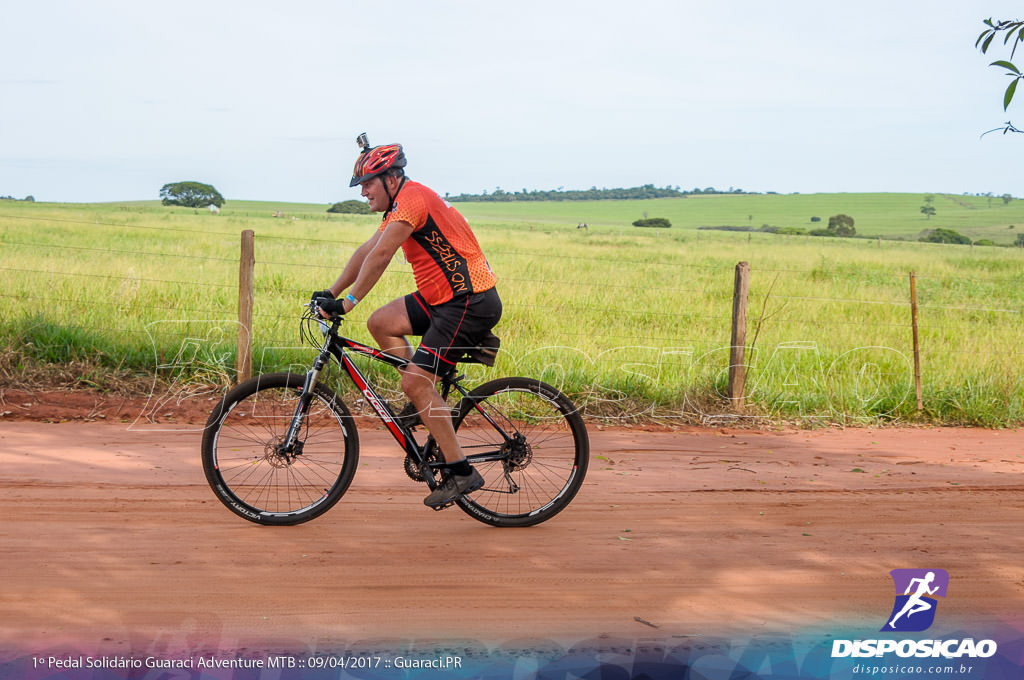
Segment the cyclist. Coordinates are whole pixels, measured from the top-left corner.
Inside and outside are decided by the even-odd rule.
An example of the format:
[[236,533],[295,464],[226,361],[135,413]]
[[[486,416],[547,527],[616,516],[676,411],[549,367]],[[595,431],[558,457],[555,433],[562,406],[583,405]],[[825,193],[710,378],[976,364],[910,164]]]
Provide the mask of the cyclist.
[[[401,144],[389,144],[370,148],[364,134],[358,139],[363,149],[355,163],[350,188],[359,185],[372,210],[383,213],[381,224],[372,236],[355,251],[334,284],[313,296],[337,298],[347,291],[347,296],[327,305],[327,309],[347,314],[372,290],[400,246],[412,267],[417,291],[383,305],[369,316],[366,326],[382,350],[411,360],[402,372],[401,388],[410,401],[403,413],[412,416],[411,424],[424,423],[441,449],[447,470],[440,485],[423,500],[427,506],[440,507],[483,486],[483,477],[468,463],[455,434],[450,411],[435,387],[438,377],[448,372],[465,349],[476,346],[501,318],[502,304],[495,288],[496,279],[466,219],[435,192],[405,176],[406,158]],[[419,347],[414,351],[406,335],[422,335]]]

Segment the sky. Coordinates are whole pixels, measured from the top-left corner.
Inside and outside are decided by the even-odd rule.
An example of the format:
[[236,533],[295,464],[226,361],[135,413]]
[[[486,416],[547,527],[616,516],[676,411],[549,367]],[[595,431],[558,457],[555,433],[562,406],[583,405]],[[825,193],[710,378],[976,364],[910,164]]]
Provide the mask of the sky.
[[1024,124],[1024,94],[1004,113],[1001,98],[1009,79],[989,63],[1008,55],[973,47],[986,18],[1024,19],[1021,0],[704,1],[480,1],[188,0],[164,3],[113,0],[4,2],[0,63],[0,194],[59,202],[154,200],[165,183],[192,180],[214,185],[226,199],[327,203],[359,197],[348,185],[361,131],[375,144],[402,142],[408,158],[408,174],[442,194],[638,186],[643,184],[787,193],[850,192],[1004,193],[1024,196],[1019,166],[1024,135],[981,134],[1011,120]]

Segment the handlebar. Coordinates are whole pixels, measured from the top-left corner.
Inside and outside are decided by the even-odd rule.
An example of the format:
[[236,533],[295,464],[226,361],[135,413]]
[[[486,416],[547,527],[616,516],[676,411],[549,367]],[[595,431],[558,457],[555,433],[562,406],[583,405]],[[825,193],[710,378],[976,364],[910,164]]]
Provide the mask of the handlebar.
[[[308,305],[309,314],[321,324],[321,326],[326,327],[326,321],[330,321],[332,329],[336,330],[345,317],[340,312],[341,306],[340,301],[327,298],[313,298]],[[321,312],[325,312],[328,316],[325,318]]]
[[336,299],[324,297],[316,297],[311,300],[311,306],[316,305],[319,310],[327,313],[332,319],[336,316],[340,316],[343,310],[343,299]]

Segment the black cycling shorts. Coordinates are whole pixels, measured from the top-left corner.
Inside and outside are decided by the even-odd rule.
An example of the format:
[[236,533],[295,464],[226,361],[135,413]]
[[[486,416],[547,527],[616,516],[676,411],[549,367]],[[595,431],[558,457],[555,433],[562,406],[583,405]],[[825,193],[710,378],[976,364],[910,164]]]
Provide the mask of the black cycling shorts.
[[421,342],[412,359],[412,363],[435,375],[443,375],[455,366],[457,359],[467,350],[477,345],[481,338],[496,325],[502,315],[502,304],[495,287],[481,293],[459,296],[437,306],[428,305],[418,292],[407,295],[404,299],[413,334],[422,336]]

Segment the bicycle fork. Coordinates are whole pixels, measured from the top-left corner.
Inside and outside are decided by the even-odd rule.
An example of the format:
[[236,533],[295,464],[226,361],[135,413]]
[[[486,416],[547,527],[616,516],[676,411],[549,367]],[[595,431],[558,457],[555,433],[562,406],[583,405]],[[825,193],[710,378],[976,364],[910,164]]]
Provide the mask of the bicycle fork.
[[304,384],[287,432],[283,441],[278,447],[278,453],[287,456],[293,456],[301,454],[301,446],[298,442],[299,433],[313,397],[313,391],[316,385],[318,377],[326,364],[326,352],[320,352],[311,369],[306,374]]

